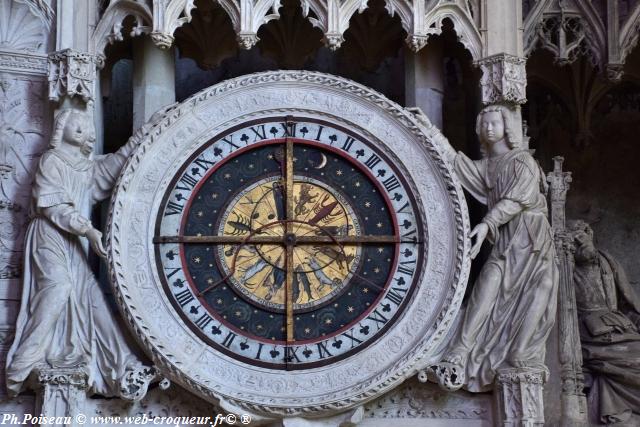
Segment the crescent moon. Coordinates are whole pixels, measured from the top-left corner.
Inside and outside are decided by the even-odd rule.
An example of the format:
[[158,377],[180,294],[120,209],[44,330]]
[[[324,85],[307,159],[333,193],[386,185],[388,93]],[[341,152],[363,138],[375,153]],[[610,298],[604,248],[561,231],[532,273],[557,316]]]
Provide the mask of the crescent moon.
[[319,165],[314,168],[317,169],[321,169],[325,167],[327,163],[327,158],[325,154],[321,152],[322,160]]

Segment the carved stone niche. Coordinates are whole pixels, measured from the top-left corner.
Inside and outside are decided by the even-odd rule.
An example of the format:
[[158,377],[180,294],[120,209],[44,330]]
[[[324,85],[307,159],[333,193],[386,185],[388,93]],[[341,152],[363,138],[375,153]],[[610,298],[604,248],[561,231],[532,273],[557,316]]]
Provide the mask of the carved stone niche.
[[238,50],[238,45],[232,22],[227,13],[218,5],[208,0],[199,0],[195,2],[196,8],[193,12],[191,21],[178,28],[175,34],[176,43],[181,57],[185,57],[193,59],[201,69],[208,70],[212,69],[219,65],[223,60],[234,56]]
[[481,85],[482,91],[482,101],[484,105],[507,102],[505,103],[524,104],[526,101],[526,59],[516,56],[505,54],[498,54],[479,60],[476,64],[482,71]]

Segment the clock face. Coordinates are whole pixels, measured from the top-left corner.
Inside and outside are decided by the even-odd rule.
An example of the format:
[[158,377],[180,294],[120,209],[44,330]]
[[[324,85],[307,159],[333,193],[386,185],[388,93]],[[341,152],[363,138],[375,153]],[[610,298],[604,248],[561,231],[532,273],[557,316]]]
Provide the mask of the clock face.
[[244,76],[218,84],[160,112],[132,136],[140,144],[123,169],[111,199],[107,236],[110,276],[117,301],[134,334],[161,373],[204,399],[270,418],[286,416],[319,417],[344,412],[385,393],[431,363],[456,316],[463,297],[469,264],[468,220],[460,187],[434,141],[442,136],[434,128],[372,90],[339,77],[303,71],[277,71]]
[[399,318],[414,292],[423,262],[424,226],[402,167],[359,134],[326,121],[290,116],[265,118],[228,129],[210,139],[184,162],[167,188],[157,214],[154,239],[155,263],[166,294],[186,324],[212,348],[245,363],[281,370],[307,369],[334,363],[371,345]]

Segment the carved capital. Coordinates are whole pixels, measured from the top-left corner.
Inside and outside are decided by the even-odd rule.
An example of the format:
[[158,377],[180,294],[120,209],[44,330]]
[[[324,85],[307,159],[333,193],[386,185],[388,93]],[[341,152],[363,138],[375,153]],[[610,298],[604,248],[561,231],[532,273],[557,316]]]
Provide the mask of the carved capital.
[[150,34],[155,45],[161,49],[165,50],[170,48],[173,45],[174,39],[173,35],[159,32],[154,32]]
[[59,368],[57,369],[51,368],[41,369],[38,374],[38,382],[43,386],[72,386],[85,390],[87,387],[87,382],[88,376],[85,370],[81,368]]
[[429,35],[425,35],[411,34],[406,37],[405,41],[409,47],[413,52],[417,52],[427,45]]
[[482,71],[481,85],[482,89],[482,100],[483,104],[487,105],[495,103],[503,103],[524,104],[526,100],[526,59],[508,54],[498,54],[480,60],[476,62],[476,66],[480,67]]
[[496,379],[498,392],[494,395],[498,401],[499,413],[503,425],[513,425],[540,426],[544,425],[543,385],[546,381],[548,372],[541,368],[512,368],[499,370]]
[[239,46],[243,49],[248,50],[252,48],[259,40],[259,39],[255,33],[241,33],[237,35],[237,39]]
[[51,53],[48,58],[49,70],[49,100],[58,101],[66,96],[70,97],[79,96],[86,102],[93,100],[93,85],[96,78],[96,67],[102,63],[99,58],[91,54],[79,52],[71,49],[64,50]]
[[605,68],[606,74],[607,79],[612,83],[616,83],[620,82],[624,74],[623,67],[624,69],[624,64],[608,63]]
[[338,33],[326,33],[324,39],[324,41],[326,45],[330,50],[335,51],[340,48],[342,44],[344,41],[344,37],[342,34]]

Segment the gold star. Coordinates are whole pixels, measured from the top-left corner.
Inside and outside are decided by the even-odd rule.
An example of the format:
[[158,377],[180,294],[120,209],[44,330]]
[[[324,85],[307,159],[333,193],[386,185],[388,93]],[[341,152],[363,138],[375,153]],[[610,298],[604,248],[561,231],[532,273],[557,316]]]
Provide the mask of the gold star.
[[211,278],[209,278],[208,280],[207,278],[207,283],[209,284],[213,284],[214,282],[215,281]]
[[305,328],[304,330],[305,334],[310,334],[311,331],[310,328]]
[[381,254],[384,250],[384,248],[380,247],[378,249],[379,254],[380,252]]
[[337,170],[336,173],[339,177],[340,176],[344,173],[340,170]]
[[232,174],[226,173],[224,175],[225,180],[226,179],[230,179],[231,175]]
[[374,273],[379,273],[380,271],[381,270],[377,267],[375,268],[374,269]]
[[354,187],[360,187],[361,185],[359,181],[356,181],[354,185],[356,186]]
[[262,325],[258,325],[255,327],[259,330],[261,330],[263,328]]
[[223,300],[219,298],[219,299],[216,300],[217,304],[222,304],[223,302]]
[[241,316],[241,312],[240,311],[236,311],[235,314],[238,318],[239,317]]
[[201,262],[201,258],[199,257],[194,257],[193,260],[196,264],[199,264]]
[[199,237],[203,236],[202,235],[202,233],[197,233],[196,235]]
[[368,291],[368,288],[364,287],[366,288],[363,288],[363,293],[368,293],[369,289]]
[[274,158],[272,154],[270,154],[266,157],[270,160],[272,160]]
[[325,324],[329,325],[333,322],[332,321],[330,318],[325,320]]
[[379,228],[382,228],[383,224],[380,222],[379,222],[375,225]]
[[368,201],[364,203],[365,207],[369,208],[371,205],[372,204]]
[[197,215],[198,217],[202,217],[203,215],[203,211],[198,211]]
[[253,169],[254,167],[253,163],[252,165],[251,163],[249,166],[249,169]]
[[350,313],[354,311],[354,308],[351,306],[350,305],[347,309],[348,312]]
[[214,193],[211,195],[212,199],[217,199],[218,195],[217,193]]

